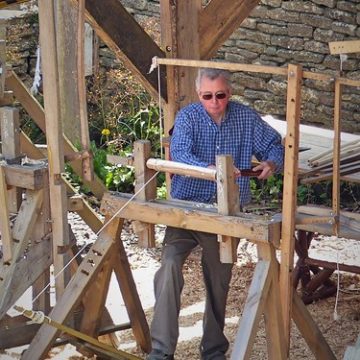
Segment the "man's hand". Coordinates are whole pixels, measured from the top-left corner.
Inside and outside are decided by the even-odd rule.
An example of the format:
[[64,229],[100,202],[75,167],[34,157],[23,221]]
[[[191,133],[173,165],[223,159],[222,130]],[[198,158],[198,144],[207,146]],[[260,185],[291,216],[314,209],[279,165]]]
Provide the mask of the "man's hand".
[[260,163],[260,164],[253,168],[253,171],[261,170],[261,174],[258,177],[258,179],[266,179],[275,173],[276,166],[274,162],[272,161],[264,161]]

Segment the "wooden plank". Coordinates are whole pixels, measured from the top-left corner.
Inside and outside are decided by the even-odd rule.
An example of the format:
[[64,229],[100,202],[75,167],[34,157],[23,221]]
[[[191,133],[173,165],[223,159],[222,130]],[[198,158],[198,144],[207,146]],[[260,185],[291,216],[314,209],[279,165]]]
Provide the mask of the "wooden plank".
[[[52,263],[51,249],[52,250],[50,239],[43,241],[39,244],[31,246],[26,254],[26,258],[20,257],[10,268],[2,267],[2,276],[4,276],[4,280],[0,282],[0,290],[4,292],[1,298],[0,319],[6,311],[11,308],[27,289],[34,285],[37,279],[42,276],[43,273],[48,271]],[[45,305],[44,311],[49,310],[50,301],[49,303],[44,302],[41,306]],[[4,282],[4,286],[1,286],[1,282]],[[39,286],[40,283],[36,284]],[[37,304],[40,305],[39,301]],[[47,282],[44,286],[48,284]]]
[[292,272],[294,267],[295,221],[295,215],[297,204],[297,200],[296,196],[297,192],[298,170],[299,132],[301,97],[301,92],[302,70],[301,66],[289,64],[288,69],[287,102],[287,134],[285,140],[284,184],[283,189],[282,228],[281,258],[280,273],[280,286],[283,315],[285,334],[285,342],[287,350],[289,352],[290,337],[291,315],[292,295],[293,291],[292,280]]
[[17,4],[23,3],[28,1],[30,0],[1,0],[0,3],[0,9],[2,9],[8,7],[8,6],[16,3]]
[[69,275],[68,271],[62,271],[66,264],[64,255],[59,253],[59,248],[69,245],[69,232],[67,218],[67,203],[65,186],[61,179],[61,175],[65,170],[64,157],[63,135],[60,113],[59,80],[56,41],[55,18],[55,12],[54,3],[43,0],[39,0],[38,4],[39,12],[40,38],[40,44],[42,51],[42,63],[44,98],[44,104],[46,128],[46,134],[49,168],[49,186],[53,236],[53,261],[55,278],[56,298],[59,298],[63,292],[69,279]]
[[[235,181],[233,161],[232,157],[229,155],[216,156],[217,189],[217,193],[218,213],[222,215],[234,215],[240,211],[239,194],[239,188]],[[223,263],[234,263],[237,259],[237,252],[238,238],[230,237],[219,234],[218,236],[220,257],[220,261]]]
[[[39,127],[45,134],[45,115],[44,110],[35,97],[32,96],[24,84],[17,76],[13,71],[7,79],[6,86],[13,91],[15,96]],[[84,184],[89,187],[96,197],[100,199],[106,190],[105,186],[99,178],[95,176],[95,180],[92,182],[88,182],[84,179]],[[78,151],[65,136],[63,136],[64,150],[65,153],[73,153]],[[77,175],[81,176],[82,170],[81,161],[77,160],[79,161],[74,161],[70,164]],[[23,141],[26,145],[28,149],[30,146],[23,138]]]
[[209,59],[214,55],[219,48],[250,14],[253,9],[257,6],[260,1],[258,0],[240,0],[236,1],[230,0],[213,0],[200,12],[199,26],[200,48],[200,55],[201,59]]
[[231,354],[231,360],[241,360],[250,359],[251,352],[260,318],[264,308],[265,301],[271,282],[272,277],[270,271],[270,262],[268,261],[260,260],[256,265],[252,281],[248,293],[240,322],[233,347],[233,351]]
[[[0,274],[0,320],[13,303],[9,303],[8,298],[9,294],[11,293],[10,288],[13,282],[13,279],[17,276],[16,272],[17,262],[23,255],[24,250],[27,248],[30,236],[39,213],[40,212],[43,200],[43,190],[38,191],[27,191],[26,199],[22,203],[13,228],[13,239],[14,241],[12,255],[12,261],[5,266],[4,264],[0,264],[1,269]],[[28,264],[29,270],[30,272],[30,268]]]
[[82,304],[84,312],[81,323],[80,327],[80,331],[85,333],[90,336],[97,337],[102,318],[102,315],[104,311],[107,296],[113,267],[112,268],[112,263],[115,256],[111,256],[110,259],[106,260],[102,268],[99,273],[89,287],[82,298]]
[[149,353],[151,349],[151,344],[150,333],[148,325],[135,284],[128,259],[122,241],[118,241],[114,250],[114,259],[113,263],[114,267],[114,272],[116,276],[128,314],[134,335],[138,345],[139,345],[144,352]]
[[360,40],[349,40],[347,41],[339,41],[329,42],[330,55],[331,54],[333,55],[338,54],[342,54],[355,53],[360,52]]
[[287,350],[283,341],[284,335],[282,313],[280,297],[279,278],[279,265],[276,257],[275,248],[270,244],[258,244],[257,247],[258,251],[258,255],[261,260],[270,261],[270,269],[269,269],[272,279],[271,283],[265,303],[264,312],[264,316],[266,332],[268,352],[268,358],[273,360],[282,359],[287,359]]
[[72,144],[79,142],[80,134],[80,111],[78,87],[78,79],[77,58],[76,54],[77,50],[77,36],[75,36],[77,27],[77,8],[74,7],[70,0],[65,0],[61,1],[56,1],[56,35],[59,81],[59,88],[61,99],[60,105],[61,109],[60,114],[65,136],[69,139]]
[[7,187],[4,170],[2,165],[0,165],[0,204],[3,204],[0,207],[0,228],[2,247],[2,251],[3,255],[2,258],[2,262],[5,264],[12,260],[12,237],[10,225],[9,212],[7,205],[8,204],[7,191]]
[[336,360],[336,358],[317,325],[303,302],[299,296],[294,292],[293,296],[292,317],[302,335],[316,359],[321,360]]
[[334,235],[338,236],[339,232],[340,199],[340,161],[341,139],[341,111],[342,91],[342,87],[338,80],[335,80],[334,101],[334,128],[333,151],[333,159],[332,163],[333,167],[332,182],[332,203],[333,215],[337,218],[333,226]]
[[[2,107],[0,110],[0,122],[2,147],[2,154],[6,160],[11,160],[19,157],[21,153],[20,152],[20,130],[19,111],[17,108],[9,107]],[[22,198],[22,193],[21,189],[17,188],[13,188],[8,190],[8,207],[10,212],[16,213],[20,206]]]
[[[164,53],[126,10],[119,0],[109,0],[105,2],[100,2],[96,0],[86,0],[86,19],[96,32],[99,37],[115,54],[125,64],[126,68],[133,72],[145,88],[155,98],[157,98],[158,90],[156,73],[148,73],[150,68],[152,56],[164,57]],[[162,96],[166,101],[166,91],[165,72],[163,68],[161,79],[161,84]],[[75,5],[78,0],[71,0]]]
[[[91,247],[86,256],[81,263],[76,273],[71,279],[62,296],[57,301],[49,316],[53,320],[60,323],[64,323],[69,316],[72,310],[79,304],[84,293],[101,269],[104,263],[109,257],[114,247],[114,241],[120,237],[123,220],[118,218],[111,221],[103,230],[96,241]],[[46,324],[43,324],[32,341],[29,347],[23,355],[22,360],[42,359],[48,352],[58,333],[57,329]]]
[[[137,198],[144,201],[156,199],[156,180],[155,171],[148,169],[146,165],[151,153],[151,145],[150,141],[139,140],[134,143],[134,156],[135,178],[135,193],[137,193]],[[139,245],[143,247],[155,247],[155,231],[154,224],[148,224],[142,223],[140,227],[141,231],[137,233],[139,240]]]
[[[171,202],[161,201],[144,202],[140,200],[133,200],[128,204],[129,198],[126,194],[114,194],[106,193],[103,198],[100,211],[104,214],[110,216],[117,214],[118,217],[129,219],[142,221],[155,224],[162,224],[175,227],[208,232],[208,233],[219,234],[248,239],[255,242],[263,242],[274,241],[279,235],[280,222],[274,220],[268,221],[258,218],[252,217],[250,221],[248,217],[234,216],[224,216],[201,208],[201,204],[193,207],[189,206],[181,208],[180,203],[176,206],[176,201],[172,200]],[[128,203],[126,207],[120,211],[118,210]]]

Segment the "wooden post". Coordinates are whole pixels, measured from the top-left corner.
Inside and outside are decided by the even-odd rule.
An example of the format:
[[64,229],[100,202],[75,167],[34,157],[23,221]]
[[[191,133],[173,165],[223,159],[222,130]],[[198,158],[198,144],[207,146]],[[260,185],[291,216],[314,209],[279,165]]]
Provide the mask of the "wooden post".
[[[151,200],[156,198],[156,178],[155,178],[147,184],[147,182],[155,175],[155,171],[147,168],[146,161],[150,158],[151,150],[151,145],[149,141],[145,141],[139,140],[134,143],[134,155],[135,177],[135,192],[140,191],[137,196],[138,199],[145,200]],[[155,247],[155,234],[154,225],[137,222],[138,227],[139,245],[143,247]]]
[[333,152],[333,165],[332,202],[333,216],[335,216],[335,222],[333,225],[333,229],[334,235],[339,236],[340,220],[340,161],[341,139],[341,108],[342,88],[341,84],[337,78],[335,81],[334,109],[334,129]]
[[70,140],[73,145],[80,141],[80,116],[79,111],[80,107],[79,102],[77,66],[77,58],[76,54],[77,48],[77,37],[75,36],[77,29],[77,8],[68,0],[56,1],[57,12],[56,13],[56,36],[57,52],[59,75],[59,87],[60,95],[62,100],[60,104],[61,108],[61,119],[65,136]]
[[[233,158],[229,155],[216,156],[217,184],[217,195],[218,213],[222,215],[233,215],[240,211],[239,196],[239,190],[235,180],[233,162]],[[218,235],[219,246],[220,250],[220,260],[224,263],[234,263],[237,259],[237,250],[238,240],[239,239],[223,235]]]
[[0,204],[2,204],[0,207],[0,230],[1,236],[3,257],[2,260],[4,264],[8,263],[12,258],[12,238],[10,226],[9,213],[7,205],[8,201],[7,187],[5,178],[5,174],[2,166],[0,164]]
[[284,184],[283,189],[282,229],[280,277],[280,286],[282,306],[283,311],[286,348],[289,350],[291,317],[291,310],[293,289],[292,282],[292,275],[294,263],[295,229],[295,218],[297,203],[298,162],[299,136],[300,111],[301,97],[302,68],[298,65],[289,64],[288,69],[287,104],[287,132],[285,142]]
[[58,68],[55,29],[55,22],[54,5],[53,1],[43,0],[39,0],[38,4],[39,10],[40,40],[42,59],[43,80],[44,94],[44,101],[49,169],[49,183],[53,240],[53,251],[54,273],[56,277],[55,283],[56,289],[56,298],[58,299],[64,291],[66,285],[70,276],[68,272],[64,272],[59,276],[57,276],[64,268],[66,264],[64,255],[66,247],[70,245],[67,218],[67,202],[65,186],[60,175],[64,172],[64,159],[62,133],[62,128],[60,118],[60,106]]
[[[11,160],[20,157],[20,135],[19,114],[19,110],[15,108],[9,107],[2,107],[0,110],[0,124],[1,130],[2,150],[2,154],[6,160]],[[9,212],[17,213],[18,210],[21,204],[21,199],[22,193],[21,189],[17,188],[13,188],[8,190],[8,204]]]
[[89,155],[82,160],[82,175],[87,181],[91,181],[94,179],[92,162],[92,157],[90,151],[90,144],[88,122],[86,94],[85,69],[85,5],[85,0],[78,0],[78,16],[77,23],[78,27],[77,34],[77,60],[78,82],[78,88],[80,112],[80,120],[81,140],[82,150],[87,151]]

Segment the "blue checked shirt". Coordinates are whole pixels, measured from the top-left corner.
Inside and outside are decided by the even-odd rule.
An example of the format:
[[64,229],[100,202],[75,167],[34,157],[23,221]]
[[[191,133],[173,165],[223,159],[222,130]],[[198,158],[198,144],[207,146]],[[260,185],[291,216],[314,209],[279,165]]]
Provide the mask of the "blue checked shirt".
[[[283,165],[284,151],[280,134],[264,121],[260,117],[253,109],[236,102],[230,101],[224,118],[220,126],[213,121],[200,103],[190,104],[179,111],[176,118],[170,146],[171,160],[195,166],[207,167],[216,163],[216,155],[231,155],[235,166],[239,169],[249,169],[254,155],[258,161],[272,160],[276,165],[276,171],[281,172]],[[177,175],[173,175],[171,186],[171,194],[172,198],[207,203],[216,202],[216,182]],[[243,205],[249,202],[251,198],[249,177],[239,177],[237,180],[240,192],[240,203]]]

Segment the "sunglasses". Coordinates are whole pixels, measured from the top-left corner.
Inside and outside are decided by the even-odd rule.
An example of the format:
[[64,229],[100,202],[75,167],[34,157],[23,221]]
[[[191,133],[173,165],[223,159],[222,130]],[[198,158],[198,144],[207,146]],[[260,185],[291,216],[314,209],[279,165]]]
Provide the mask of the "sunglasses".
[[207,101],[210,100],[215,96],[216,99],[221,100],[225,99],[227,96],[228,95],[224,92],[218,92],[214,94],[210,93],[208,93],[201,95],[202,99]]

